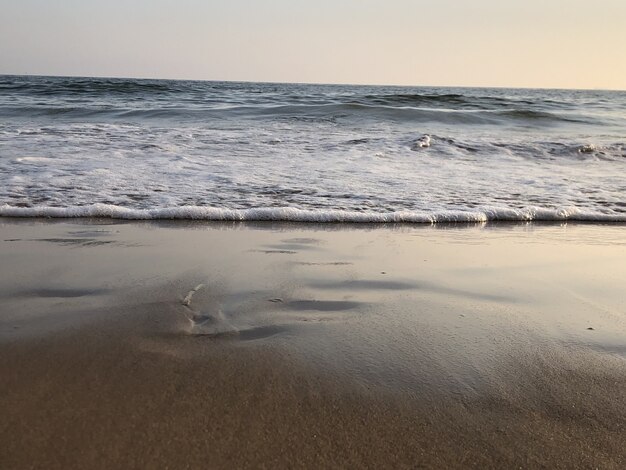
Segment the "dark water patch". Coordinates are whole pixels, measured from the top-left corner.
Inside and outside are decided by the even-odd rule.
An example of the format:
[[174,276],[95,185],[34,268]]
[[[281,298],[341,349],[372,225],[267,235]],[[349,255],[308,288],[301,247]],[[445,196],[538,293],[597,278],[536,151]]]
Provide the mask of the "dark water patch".
[[320,289],[359,290],[406,290],[415,289],[419,286],[417,284],[399,281],[359,280],[351,280],[349,281],[327,282],[317,282],[308,285],[312,287]]
[[240,330],[239,333],[239,339],[243,341],[250,341],[264,339],[278,335],[286,332],[290,329],[286,326],[276,325],[271,325],[267,326],[262,326],[248,329]]
[[298,261],[300,262],[295,262],[293,263],[298,265],[305,266],[347,266],[352,265],[355,263],[349,262],[340,261],[330,262],[310,262]]
[[367,144],[373,141],[373,139],[369,138],[360,138],[358,139],[351,139],[345,142],[348,145],[356,145]]
[[313,311],[334,312],[350,310],[357,308],[365,304],[361,302],[349,301],[336,301],[314,300],[294,300],[285,303],[289,308],[300,311]]
[[[113,240],[104,240],[96,238],[38,238],[36,239],[5,239],[4,242],[38,242],[51,243],[74,248],[88,247],[111,246],[124,247],[131,248],[145,246],[138,243],[130,243]],[[105,233],[101,235],[95,235],[95,237],[109,235]]]
[[111,235],[119,232],[115,232],[104,230],[84,230],[79,231],[71,231],[67,232],[69,236],[70,235],[75,235],[85,237],[99,237]]
[[288,326],[282,325],[269,325],[239,329],[234,328],[230,329],[211,328],[210,321],[206,321],[207,325],[200,324],[200,329],[191,333],[191,337],[196,337],[209,338],[213,340],[236,341],[241,341],[245,342],[261,340],[276,336],[291,330]]
[[28,290],[23,292],[23,296],[33,296],[45,298],[75,298],[100,295],[110,292],[110,289],[35,289],[33,290]]
[[240,332],[236,330],[218,331],[212,331],[209,329],[205,331],[201,330],[193,331],[190,336],[197,337],[209,338],[218,339],[234,339],[238,337]]
[[29,241],[37,241],[42,242],[53,243],[62,245],[67,246],[75,246],[90,247],[107,245],[116,244],[116,242],[111,240],[101,240],[93,238],[44,238],[40,239],[32,239]]
[[287,251],[292,251],[296,252],[302,250],[319,250],[320,248],[314,245],[310,244],[286,243],[282,243],[278,244],[272,245],[267,245],[267,248],[272,250]]
[[322,240],[315,238],[309,238],[303,237],[301,238],[293,238],[281,240],[282,243],[292,243],[301,244],[316,245],[322,243]]

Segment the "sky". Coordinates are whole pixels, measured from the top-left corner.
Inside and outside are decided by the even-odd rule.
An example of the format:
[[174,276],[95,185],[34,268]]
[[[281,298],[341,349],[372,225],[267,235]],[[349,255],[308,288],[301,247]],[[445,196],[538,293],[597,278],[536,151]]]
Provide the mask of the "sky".
[[626,0],[229,0],[0,0],[0,74],[23,74],[328,83],[559,88],[626,89]]

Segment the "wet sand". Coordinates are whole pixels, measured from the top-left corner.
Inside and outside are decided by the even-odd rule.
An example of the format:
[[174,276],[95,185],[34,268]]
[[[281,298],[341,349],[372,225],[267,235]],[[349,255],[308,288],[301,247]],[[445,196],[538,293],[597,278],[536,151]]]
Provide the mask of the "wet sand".
[[0,220],[0,443],[0,468],[426,467],[493,467],[622,468],[626,463],[626,315],[626,244],[622,225],[513,225],[410,227],[178,223],[115,223],[111,221],[46,221]]

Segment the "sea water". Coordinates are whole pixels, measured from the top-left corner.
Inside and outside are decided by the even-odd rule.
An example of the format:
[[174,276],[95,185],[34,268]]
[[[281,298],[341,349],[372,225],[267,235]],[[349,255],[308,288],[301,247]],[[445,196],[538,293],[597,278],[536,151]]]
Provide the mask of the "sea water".
[[332,222],[422,222],[510,220],[559,220],[626,221],[626,92],[608,91],[363,86],[15,76],[0,76],[0,216],[101,217],[141,219],[166,218],[221,220],[278,220]]

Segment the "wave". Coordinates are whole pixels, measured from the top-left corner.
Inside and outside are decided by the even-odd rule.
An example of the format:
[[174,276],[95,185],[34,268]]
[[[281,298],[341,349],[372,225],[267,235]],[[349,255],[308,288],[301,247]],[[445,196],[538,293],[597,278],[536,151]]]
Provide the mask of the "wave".
[[[23,93],[40,97],[66,97],[75,98],[79,96],[92,97],[102,95],[110,96],[121,95],[125,97],[136,95],[149,99],[173,93],[202,102],[224,91],[224,98],[227,102],[234,97],[227,95],[233,91],[246,94],[248,100],[255,95],[264,95],[268,103],[276,99],[276,104],[292,104],[316,102],[320,104],[346,104],[353,103],[374,106],[381,105],[397,107],[401,106],[488,110],[503,109],[511,107],[531,107],[548,105],[552,107],[570,108],[571,104],[564,101],[515,97],[495,96],[480,94],[465,94],[453,92],[394,92],[384,87],[358,87],[324,97],[312,93],[311,88],[305,91],[306,85],[284,84],[260,84],[228,82],[106,78],[56,77],[0,77],[0,91]],[[362,93],[354,93],[355,89]]]
[[126,95],[152,93],[163,94],[183,89],[174,82],[159,80],[135,80],[113,79],[40,77],[39,80],[0,80],[0,90],[12,92],[22,92],[41,97],[48,97],[82,95],[102,95],[119,94]]
[[511,121],[522,123],[579,122],[596,123],[600,121],[596,114],[586,112],[595,106],[606,107],[601,99],[592,100],[583,104],[573,95],[562,96],[555,92],[547,94],[538,91],[504,90],[405,88],[394,87],[276,84],[104,78],[38,77],[0,76],[0,92],[14,99],[3,101],[0,96],[0,117],[40,117],[134,119],[168,118],[190,120],[226,117],[230,115],[252,117],[290,116],[296,119],[322,115],[368,117],[403,121],[487,124]]
[[5,118],[34,117],[45,117],[74,119],[89,118],[99,118],[115,120],[133,120],[169,119],[180,121],[200,121],[210,119],[225,119],[225,117],[298,120],[375,119],[403,122],[433,122],[455,124],[480,125],[498,124],[508,122],[535,125],[554,124],[571,122],[591,124],[597,124],[594,120],[567,116],[551,112],[517,109],[501,111],[483,110],[465,110],[400,107],[349,102],[345,103],[317,104],[284,104],[238,105],[209,104],[195,105],[148,106],[144,103],[139,107],[130,107],[128,102],[121,107],[111,105],[101,106],[87,105],[81,106],[61,104],[57,105],[15,106],[0,106],[0,116]]
[[[499,141],[489,142],[463,139],[432,134],[419,137],[406,142],[407,146],[413,150],[421,150],[426,147],[433,145],[443,154],[449,154],[452,149],[455,156],[464,155],[480,155],[481,157],[498,156],[503,152],[509,152],[514,155],[536,161],[544,159],[553,160],[564,158],[568,159],[585,160],[623,161],[626,156],[626,143],[622,142],[605,143],[599,144],[572,140],[563,142],[529,140],[525,142]],[[426,141],[425,137],[430,137]]]
[[394,223],[423,224],[450,223],[469,223],[497,221],[522,222],[541,221],[569,221],[626,223],[626,213],[607,213],[584,210],[575,207],[558,209],[531,207],[522,209],[508,208],[485,208],[474,211],[445,211],[427,212],[423,211],[371,212],[363,212],[336,210],[306,210],[288,207],[278,208],[228,209],[210,207],[194,206],[148,209],[133,209],[114,205],[98,204],[68,207],[18,207],[6,205],[0,206],[0,217],[41,218],[104,218],[126,220],[194,220],[243,222],[244,221],[270,221],[324,223],[373,223],[377,224]]
[[[483,95],[473,96],[456,93],[431,94],[425,93],[400,93],[398,94],[379,94],[365,95],[361,102],[364,104],[380,104],[396,106],[411,106],[418,107],[427,106],[431,107],[460,108],[464,108],[484,110],[491,109],[508,108],[512,106],[535,106],[542,105],[544,102],[525,99],[517,99]],[[562,107],[567,107],[567,103],[560,103],[555,102],[550,105]]]
[[548,121],[558,121],[578,123],[592,124],[593,121],[584,119],[560,115],[556,113],[529,109],[508,109],[510,110],[496,112],[498,115],[515,119],[533,121],[539,120]]

